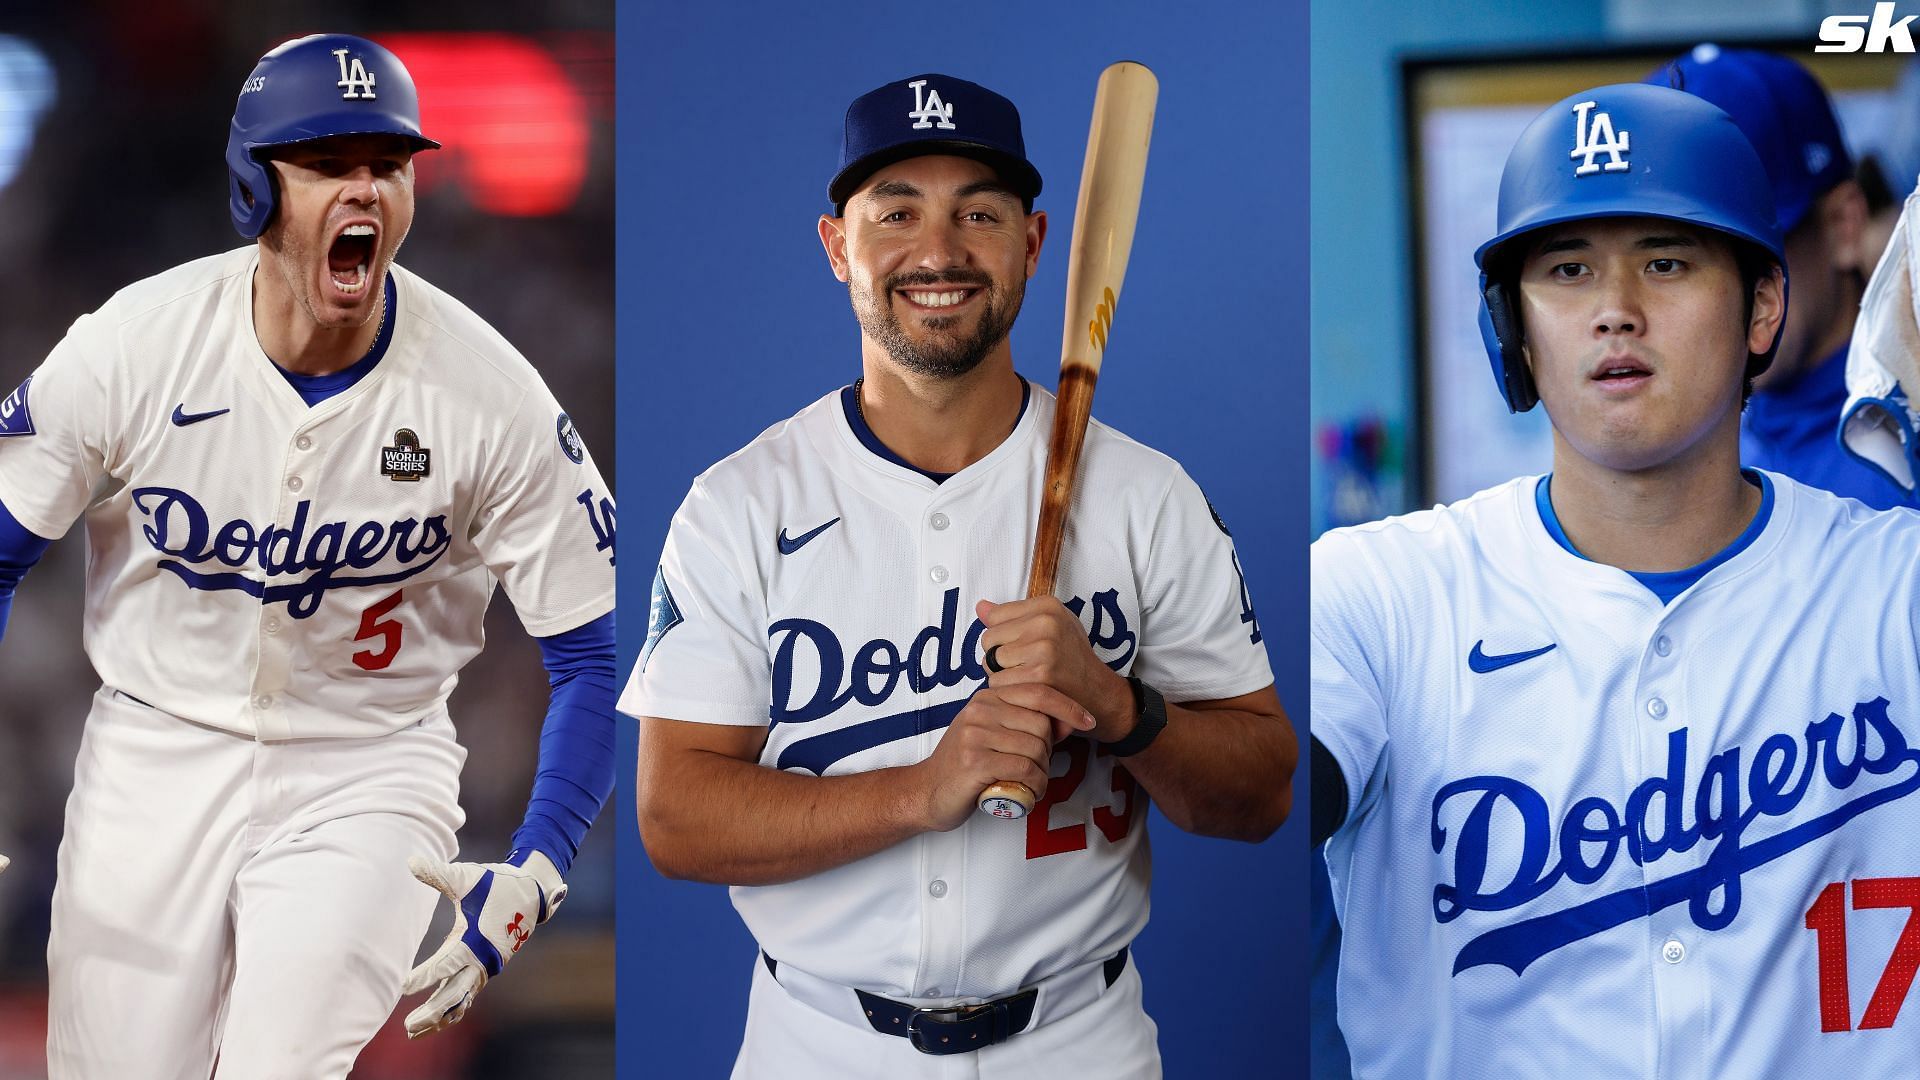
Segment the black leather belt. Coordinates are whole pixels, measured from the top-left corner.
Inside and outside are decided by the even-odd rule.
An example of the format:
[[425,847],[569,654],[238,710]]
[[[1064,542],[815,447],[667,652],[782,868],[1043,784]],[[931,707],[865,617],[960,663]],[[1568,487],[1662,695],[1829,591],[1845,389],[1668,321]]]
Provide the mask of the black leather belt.
[[[855,989],[855,993],[866,1018],[876,1032],[908,1039],[914,1048],[925,1055],[941,1056],[968,1053],[1005,1041],[1024,1030],[1031,1021],[1038,991],[1031,989],[989,1001],[941,1008],[923,1008]],[[1129,951],[1125,947],[1102,965],[1105,984],[1110,987],[1125,969]],[[778,962],[762,953],[769,972],[777,977]]]

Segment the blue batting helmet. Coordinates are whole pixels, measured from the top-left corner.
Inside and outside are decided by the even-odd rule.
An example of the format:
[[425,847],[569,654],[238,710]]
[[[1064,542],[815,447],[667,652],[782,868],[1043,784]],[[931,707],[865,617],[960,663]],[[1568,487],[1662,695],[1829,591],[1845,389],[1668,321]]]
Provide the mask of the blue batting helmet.
[[350,35],[324,34],[289,41],[263,56],[243,84],[234,111],[226,153],[230,184],[230,209],[234,225],[243,237],[254,239],[267,227],[277,203],[271,168],[260,159],[261,150],[340,135],[389,134],[407,138],[415,150],[439,148],[439,144],[421,134],[417,93],[408,70],[390,51],[370,41]]
[[[1666,219],[1714,230],[1761,251],[1785,273],[1783,242],[1768,176],[1755,150],[1729,115],[1699,97],[1674,89],[1642,84],[1604,86],[1568,97],[1545,111],[1524,130],[1506,162],[1499,189],[1496,235],[1475,252],[1482,302],[1481,327],[1495,377],[1512,412],[1525,412],[1539,399],[1522,353],[1515,280],[1521,238],[1537,230],[1571,221],[1628,216]],[[1769,366],[1779,337],[1764,354],[1751,354],[1746,375],[1755,377]]]

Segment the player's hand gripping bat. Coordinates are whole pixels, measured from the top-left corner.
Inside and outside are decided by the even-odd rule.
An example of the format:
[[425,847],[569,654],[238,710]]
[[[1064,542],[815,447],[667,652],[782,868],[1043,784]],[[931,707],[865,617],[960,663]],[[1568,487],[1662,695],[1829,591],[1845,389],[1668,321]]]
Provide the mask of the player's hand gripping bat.
[[[1106,68],[1099,77],[1075,216],[1069,256],[1061,371],[1029,578],[1028,599],[1053,593],[1067,514],[1093,396],[1135,232],[1158,89],[1155,75],[1142,64],[1122,61]],[[1020,819],[1032,809],[1037,796],[1022,783],[1001,781],[987,787],[978,800],[982,811],[1000,817]]]

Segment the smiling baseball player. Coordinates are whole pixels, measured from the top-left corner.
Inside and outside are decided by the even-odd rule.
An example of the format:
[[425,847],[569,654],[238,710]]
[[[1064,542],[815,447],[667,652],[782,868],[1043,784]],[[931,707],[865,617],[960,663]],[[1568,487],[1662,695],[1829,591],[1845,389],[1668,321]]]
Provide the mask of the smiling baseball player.
[[1357,1077],[1679,1077],[1910,1076],[1916,1013],[1902,1010],[1920,950],[1920,873],[1911,839],[1920,818],[1920,515],[1873,510],[1778,475],[1739,467],[1739,410],[1778,345],[1787,292],[1782,240],[1764,168],[1731,118],[1702,99],[1670,88],[1605,86],[1552,105],[1521,134],[1501,178],[1497,235],[1479,249],[1488,350],[1504,396],[1515,411],[1544,403],[1555,432],[1552,474],[1515,480],[1450,506],[1326,534],[1312,548],[1311,646],[1315,784],[1331,786],[1334,806],[1316,812],[1344,930],[1339,1012]]
[[[674,518],[655,582],[649,636],[620,707],[642,719],[636,789],[643,839],[664,874],[733,885],[732,900],[761,946],[735,1076],[791,1078],[1044,1075],[1159,1076],[1159,1057],[1128,946],[1148,917],[1147,798],[1190,831],[1250,839],[1266,837],[1286,815],[1294,750],[1229,535],[1177,463],[1095,422],[1086,435],[1080,501],[1069,526],[1056,598],[1022,600],[1055,399],[1015,374],[1008,335],[1047,232],[1013,104],[972,82],[930,74],[886,85],[853,102],[819,238],[861,324],[861,379],[820,399],[700,476]],[[1021,780],[1040,796],[1033,813],[1014,823],[976,812],[980,792],[997,779]]]
[[[16,395],[0,431],[0,603],[47,543],[84,517],[89,548],[85,647],[103,681],[87,721],[59,858],[50,943],[49,1073],[55,1078],[343,1077],[405,990],[435,990],[406,1023],[413,1035],[451,1023],[565,897],[564,873],[611,784],[613,504],[577,433],[529,364],[469,309],[392,262],[413,220],[412,154],[438,146],[421,133],[412,79],[391,52],[361,38],[330,34],[295,40],[265,55],[240,89],[227,150],[233,223],[253,244],[135,283],[80,320]],[[541,645],[554,686],[530,811],[502,863],[453,863],[462,749],[445,705],[461,667],[482,648],[482,615],[497,582]],[[442,949],[408,976],[408,965],[441,892],[456,902],[455,929]]]

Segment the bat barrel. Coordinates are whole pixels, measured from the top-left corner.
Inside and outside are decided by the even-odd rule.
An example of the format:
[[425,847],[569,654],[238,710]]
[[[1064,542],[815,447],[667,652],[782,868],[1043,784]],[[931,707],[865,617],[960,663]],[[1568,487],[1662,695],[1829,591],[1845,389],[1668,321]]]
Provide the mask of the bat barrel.
[[[1063,333],[1062,367],[1029,576],[1028,598],[1053,594],[1077,469],[1091,410],[1091,402],[1112,328],[1135,230],[1158,89],[1157,78],[1142,64],[1122,61],[1103,70],[1098,85],[1077,204],[1068,265],[1066,317]],[[1025,817],[1035,803],[1034,793],[1019,783],[1000,781],[983,792],[978,803],[983,812],[1007,818]]]

